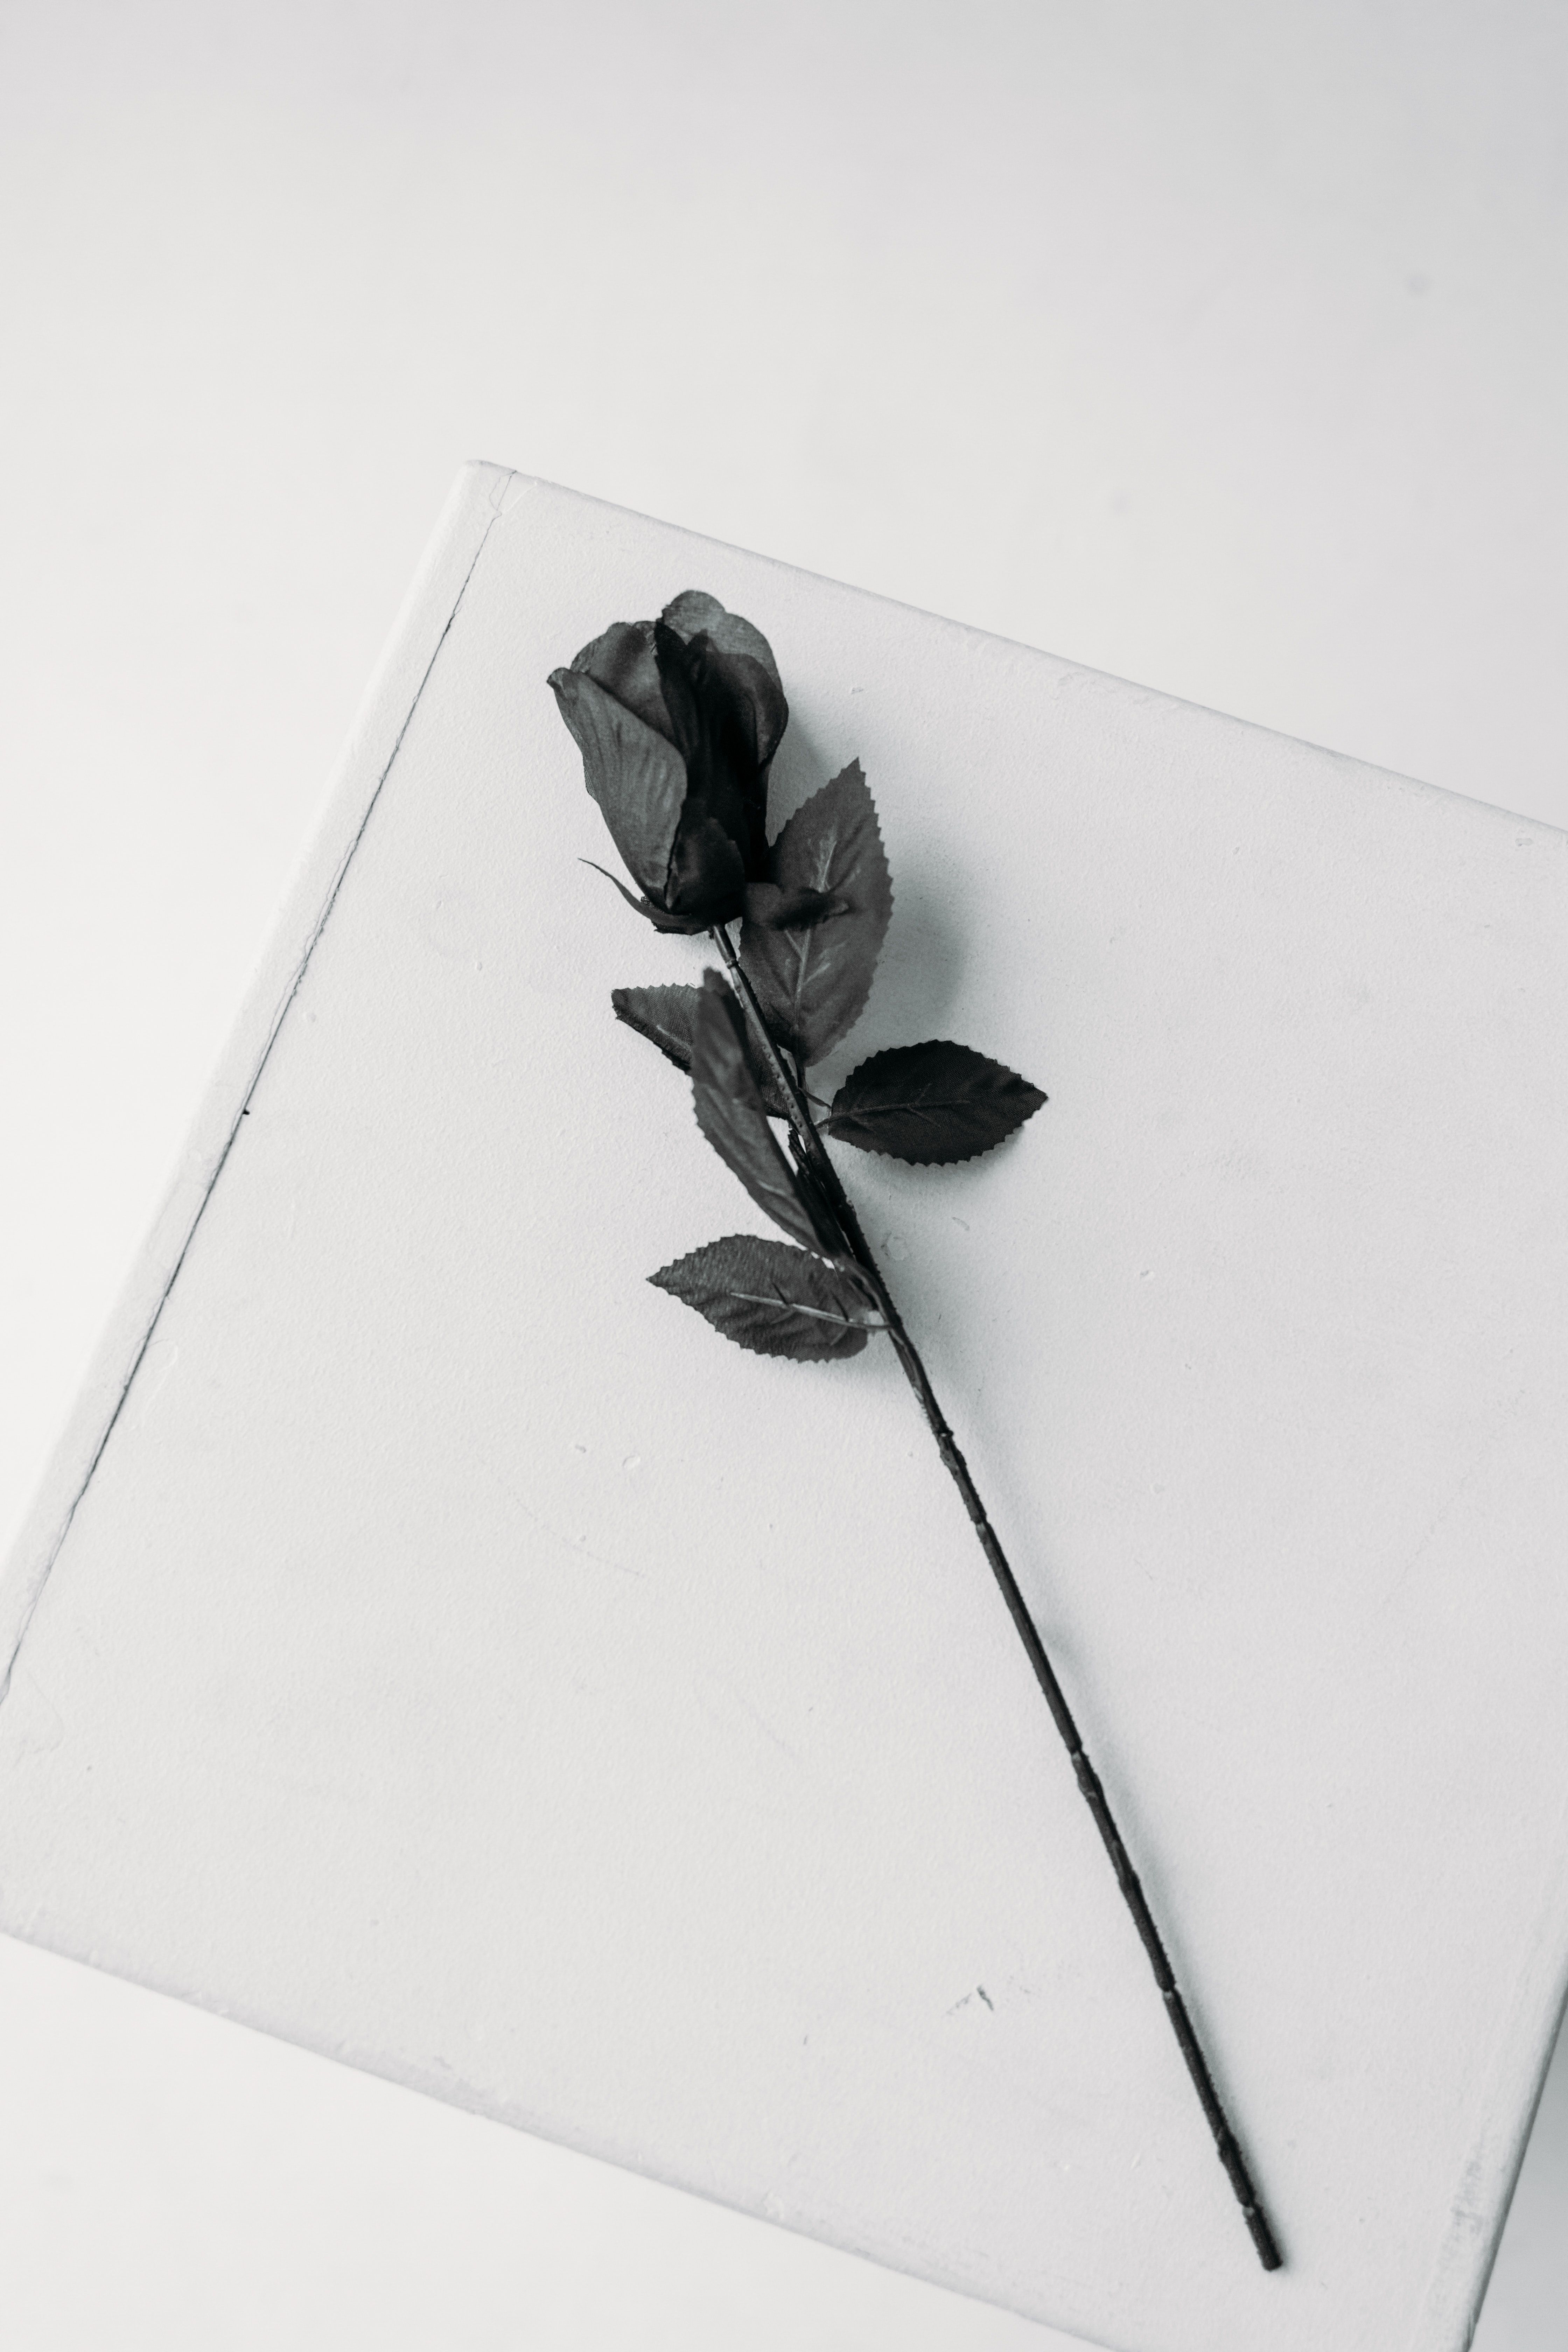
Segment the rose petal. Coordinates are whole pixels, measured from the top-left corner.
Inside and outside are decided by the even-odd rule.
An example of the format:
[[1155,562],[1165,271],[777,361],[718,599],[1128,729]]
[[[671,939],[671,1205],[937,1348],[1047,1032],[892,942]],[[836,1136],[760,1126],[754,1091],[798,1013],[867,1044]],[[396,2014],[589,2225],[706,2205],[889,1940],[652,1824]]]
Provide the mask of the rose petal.
[[669,866],[668,886],[661,896],[670,913],[700,918],[703,926],[730,919],[742,911],[745,874],[741,854],[732,839],[713,818],[699,811],[690,811],[682,823]]
[[719,665],[734,692],[744,696],[752,710],[752,733],[758,766],[765,772],[788,725],[788,707],[772,648],[764,635],[742,615],[729,613],[714,597],[691,589],[674,599],[660,616],[662,622],[685,642],[705,634],[720,659]]
[[668,741],[676,740],[659,685],[651,622],[616,623],[575,656],[571,666],[574,671],[587,675]]
[[653,899],[664,902],[671,856],[689,791],[685,765],[676,749],[585,673],[559,668],[549,677],[560,710],[582,753],[586,788],[601,807],[616,846],[634,878]]
[[765,777],[756,761],[755,711],[748,697],[738,689],[705,635],[686,644],[662,622],[655,625],[655,652],[676,744],[686,761],[691,809],[713,819],[738,846],[748,879],[762,880],[768,875],[765,827]]

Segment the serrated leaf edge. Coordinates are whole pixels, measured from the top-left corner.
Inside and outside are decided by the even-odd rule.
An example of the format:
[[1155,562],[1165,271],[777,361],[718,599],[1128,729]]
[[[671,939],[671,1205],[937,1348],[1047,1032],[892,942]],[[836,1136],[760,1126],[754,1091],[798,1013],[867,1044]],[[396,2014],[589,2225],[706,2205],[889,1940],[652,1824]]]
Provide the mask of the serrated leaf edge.
[[[961,1166],[989,1154],[1012,1139],[1036,1112],[1049,1101],[1048,1095],[1015,1068],[979,1050],[949,1038],[919,1039],[913,1045],[880,1047],[862,1060],[841,1082],[826,1117],[820,1122],[820,1132],[856,1149],[875,1152],[880,1157],[899,1160],[900,1164],[921,1167]],[[886,1055],[913,1052],[923,1046],[949,1046],[957,1052],[973,1055],[1038,1096],[1039,1099],[1004,1134],[971,1151],[926,1160],[885,1150],[879,1146],[860,1140],[849,1129],[859,1114],[853,1109],[840,1115],[837,1105],[862,1070]]]
[[[806,1066],[816,1066],[831,1055],[863,1017],[874,983],[897,899],[879,809],[858,753],[793,810],[769,847],[770,875],[776,877],[776,854],[785,833],[820,799],[853,772],[864,790],[874,835],[887,883],[888,921],[870,961],[864,992],[850,1017],[816,1055],[808,1056],[794,1042],[793,1024],[784,1036],[779,1036],[771,1019],[767,1024],[777,1044]],[[809,937],[822,923],[842,919],[830,914],[805,927],[799,936]],[[762,992],[768,975],[764,972],[752,974]],[[742,925],[741,957],[745,961],[745,929]],[[764,1013],[773,1009],[764,1002]]]
[[[830,1360],[826,1359],[790,1359],[787,1350],[763,1348],[714,1322],[710,1315],[666,1279],[694,1259],[727,1243],[753,1244],[831,1265],[835,1271],[847,1276],[870,1308],[876,1302],[866,1287],[859,1269],[854,1263],[826,1258],[795,1243],[744,1234],[730,1234],[698,1245],[644,1278],[700,1317],[726,1339],[750,1352],[783,1360]],[[860,1335],[863,1343],[888,1325],[879,1311],[861,1318],[834,1315],[786,1297],[734,1290],[725,1295],[748,1304],[826,1323],[837,1331]]]

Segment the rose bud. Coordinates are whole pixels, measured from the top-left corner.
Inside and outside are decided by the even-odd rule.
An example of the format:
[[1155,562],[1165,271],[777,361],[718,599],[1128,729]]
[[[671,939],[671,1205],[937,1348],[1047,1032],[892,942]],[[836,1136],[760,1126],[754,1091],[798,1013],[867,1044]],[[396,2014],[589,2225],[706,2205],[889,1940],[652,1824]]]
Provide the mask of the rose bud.
[[655,622],[616,623],[549,677],[559,709],[582,753],[586,784],[641,895],[617,888],[660,929],[695,933],[748,912],[771,925],[816,919],[834,903],[816,893],[796,893],[787,899],[770,883],[765,823],[768,769],[787,724],[788,708],[770,646],[756,628],[701,592],[685,591]]

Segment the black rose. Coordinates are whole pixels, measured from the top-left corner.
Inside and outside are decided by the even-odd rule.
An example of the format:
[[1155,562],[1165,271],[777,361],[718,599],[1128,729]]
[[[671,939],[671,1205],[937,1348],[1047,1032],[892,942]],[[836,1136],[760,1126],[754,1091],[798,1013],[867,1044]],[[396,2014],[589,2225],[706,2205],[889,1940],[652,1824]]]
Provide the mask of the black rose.
[[619,853],[642,894],[631,902],[660,929],[697,932],[746,912],[748,887],[770,890],[765,820],[769,766],[787,725],[788,709],[771,649],[759,630],[701,592],[687,591],[667,606],[658,621],[616,624],[549,677],[559,709],[583,755],[586,788],[599,804]]

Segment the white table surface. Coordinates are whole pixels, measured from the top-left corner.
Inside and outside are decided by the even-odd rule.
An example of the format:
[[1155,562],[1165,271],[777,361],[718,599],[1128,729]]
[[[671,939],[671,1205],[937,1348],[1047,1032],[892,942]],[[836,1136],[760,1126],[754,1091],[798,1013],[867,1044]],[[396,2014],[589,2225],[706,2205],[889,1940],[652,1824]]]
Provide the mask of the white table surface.
[[[1568,1024],[1568,835],[482,466],[458,484],[351,740],[336,791],[2,1589],[0,1916],[9,1929],[493,2116],[1131,2352],[1444,2352],[1468,2343],[1568,1974],[1567,1653],[1563,1076],[1540,1044]],[[976,1037],[1049,1083],[1053,1118],[979,1167],[924,1173],[861,1159],[852,1175],[1128,1829],[1289,2252],[1278,2278],[1255,2265],[1099,1844],[891,1357],[809,1372],[736,1359],[641,1277],[707,1237],[766,1224],[692,1137],[687,1089],[607,1013],[611,982],[699,969],[701,948],[650,939],[583,866],[600,828],[542,678],[563,650],[698,582],[765,628],[794,690],[775,817],[857,753],[878,785],[898,896],[877,1002],[819,1080],[913,1031]]]
[[[595,110],[571,110],[557,20],[528,9],[379,12],[373,43],[346,7],[229,19],[207,10],[63,7],[5,20],[7,240],[4,770],[9,873],[1,1052],[14,1125],[0,1257],[7,1330],[0,1501],[15,1522],[159,1192],[369,663],[456,457],[487,446],[625,499],[1554,820],[1564,814],[1554,663],[1563,628],[1563,205],[1554,124],[1561,16],[1539,5],[1368,20],[1363,9],[1144,12],[980,10],[959,27],[908,11],[893,53],[868,12],[739,13],[577,11],[595,47]],[[10,2315],[28,2344],[300,2341],[340,2342],[374,2306],[384,2340],[606,2340],[572,2304],[607,2267],[637,2279],[614,2341],[784,2340],[885,2341],[891,2280],[672,2196],[634,2246],[597,2170],[558,2157],[552,2179],[585,2181],[516,2261],[486,2228],[500,2182],[528,2213],[527,2143],[14,1946],[3,1948]],[[691,407],[681,319],[632,291],[654,363],[629,401],[616,360],[624,316],[586,291],[625,291],[616,227],[653,190],[693,236],[759,240],[776,334],[742,409]],[[1547,2220],[1561,2137],[1533,2149],[1479,2341],[1539,2352],[1567,2293]],[[995,2315],[907,2288],[900,2340],[1000,2342]],[[683,153],[709,152],[720,125],[727,203],[716,217]],[[715,269],[716,316],[753,317],[753,279]],[[732,135],[714,97],[743,89]]]

